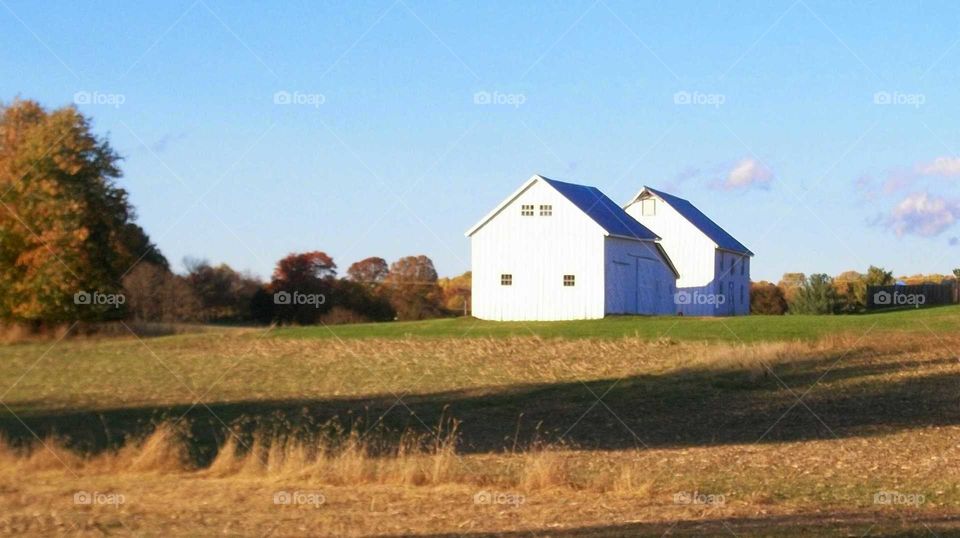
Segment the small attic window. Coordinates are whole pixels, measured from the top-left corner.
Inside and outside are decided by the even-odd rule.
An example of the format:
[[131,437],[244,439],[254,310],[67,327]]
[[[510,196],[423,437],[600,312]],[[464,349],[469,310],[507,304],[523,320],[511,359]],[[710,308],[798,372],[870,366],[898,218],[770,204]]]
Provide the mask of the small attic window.
[[552,216],[552,205],[540,205],[539,208],[539,212],[540,216]]
[[563,276],[563,286],[566,287],[571,287],[575,286],[575,275],[567,274]]
[[642,216],[656,216],[656,200],[652,198],[648,198],[641,201],[642,207]]
[[534,214],[534,205],[527,205],[525,204],[521,206],[521,216],[533,216]]

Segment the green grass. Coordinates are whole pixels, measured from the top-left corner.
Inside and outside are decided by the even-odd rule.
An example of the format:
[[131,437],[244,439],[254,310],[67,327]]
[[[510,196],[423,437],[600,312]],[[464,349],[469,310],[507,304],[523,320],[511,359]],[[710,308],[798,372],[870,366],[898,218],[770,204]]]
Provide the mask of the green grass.
[[874,330],[884,332],[892,331],[937,332],[956,330],[960,321],[960,305],[916,310],[907,310],[855,315],[821,316],[753,316],[717,318],[618,316],[597,320],[556,321],[552,322],[495,322],[466,317],[423,321],[280,328],[271,333],[276,336],[287,338],[325,339],[330,338],[436,338],[537,336],[543,338],[615,338],[633,336],[649,339],[668,338],[678,340],[749,342],[788,340],[811,340],[830,334],[847,332],[861,334]]

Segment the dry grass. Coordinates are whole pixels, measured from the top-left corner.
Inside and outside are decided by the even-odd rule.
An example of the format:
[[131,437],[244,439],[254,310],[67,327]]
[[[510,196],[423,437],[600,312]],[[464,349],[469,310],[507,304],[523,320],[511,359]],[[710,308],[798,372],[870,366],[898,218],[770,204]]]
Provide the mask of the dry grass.
[[[931,529],[941,535],[959,531],[960,491],[954,468],[960,457],[960,423],[956,407],[960,336],[887,333],[870,337],[836,335],[820,340],[751,344],[621,340],[542,340],[531,336],[501,339],[344,341],[233,340],[215,334],[158,341],[150,345],[173,371],[201,387],[224,375],[224,368],[242,358],[210,398],[340,397],[397,391],[420,413],[414,399],[431,393],[460,390],[456,425],[447,415],[430,434],[414,427],[398,436],[356,427],[321,434],[270,427],[226,435],[209,465],[200,467],[187,455],[196,443],[187,427],[164,424],[143,439],[94,455],[75,452],[57,437],[24,448],[0,441],[0,532],[45,535],[56,533],[106,534],[338,536],[492,532],[520,529],[562,535],[606,532],[610,536],[687,531],[693,534],[801,534],[882,534]],[[156,360],[128,363],[126,342],[73,342],[65,354],[73,361],[97,353],[110,361],[108,373],[69,372],[75,377],[100,376],[117,399],[140,382],[138,367]],[[545,441],[516,445],[502,436],[519,428],[518,409],[525,419],[539,411],[541,420],[558,419],[561,433],[582,418],[567,438],[599,441],[596,447]],[[80,491],[123,492],[128,501],[120,507],[73,505],[72,495]],[[320,507],[274,505],[272,496],[279,491],[322,492],[327,501]],[[876,505],[873,496],[883,490],[924,495],[921,506]],[[676,493],[723,495],[723,505],[677,504]],[[493,436],[506,450],[463,450],[463,439]],[[142,400],[175,402],[191,394],[154,387]],[[477,505],[476,494],[496,494],[514,503]],[[67,385],[87,403],[99,401],[78,383]],[[632,449],[617,443],[633,439],[628,427],[649,445]],[[759,427],[725,438],[722,433],[747,424]],[[588,413],[599,395],[623,423],[598,404]],[[776,423],[761,444],[753,442]],[[262,426],[276,426],[266,414]],[[441,408],[445,399],[426,402]]]
[[[261,439],[254,450],[227,443],[212,467],[197,470],[167,455],[179,453],[176,430],[164,429],[125,450],[86,459],[52,444],[25,452],[6,447],[0,453],[0,501],[6,508],[0,516],[0,533],[47,535],[52,533],[192,536],[224,533],[229,535],[330,536],[488,532],[528,529],[560,534],[564,530],[595,526],[610,536],[677,532],[689,525],[693,534],[721,534],[730,528],[739,535],[809,533],[882,534],[925,524],[943,535],[960,529],[956,520],[942,519],[956,513],[960,491],[948,468],[960,453],[954,441],[960,430],[956,427],[861,439],[812,441],[782,444],[602,452],[579,451],[545,447],[537,452],[499,455],[457,455],[445,443],[439,452],[420,440],[385,456],[370,455],[379,449],[354,437],[336,447]],[[881,489],[923,493],[927,502],[917,507],[872,505],[872,496]],[[724,495],[725,504],[714,506],[678,505],[673,497],[681,491]],[[72,497],[79,491],[123,495],[121,506],[75,505]],[[273,499],[278,492],[323,495],[321,505],[277,505]],[[496,495],[503,503],[477,502],[477,495]],[[51,450],[66,462],[70,471],[50,455]],[[739,520],[756,521],[754,529]]]

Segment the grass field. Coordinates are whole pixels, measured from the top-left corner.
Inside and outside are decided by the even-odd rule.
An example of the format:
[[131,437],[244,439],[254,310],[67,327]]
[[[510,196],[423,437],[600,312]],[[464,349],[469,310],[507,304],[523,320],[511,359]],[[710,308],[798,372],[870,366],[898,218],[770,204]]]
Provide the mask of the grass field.
[[276,336],[295,338],[439,338],[537,336],[543,338],[606,338],[637,337],[651,339],[666,337],[683,340],[750,342],[801,339],[807,340],[838,333],[862,333],[872,328],[882,331],[953,331],[960,316],[960,307],[950,306],[917,310],[901,310],[858,315],[826,316],[799,315],[795,316],[752,316],[725,318],[646,317],[618,316],[597,320],[547,322],[492,322],[463,317],[439,320],[286,328],[276,330]]
[[[951,307],[858,316],[720,319],[626,318],[570,323],[498,324],[466,319],[400,324],[274,329],[229,329],[153,338],[65,339],[0,346],[0,432],[0,533],[104,535],[488,535],[611,536],[634,535],[948,535],[960,532],[960,358],[960,308]],[[74,495],[87,493],[92,502],[76,504]]]

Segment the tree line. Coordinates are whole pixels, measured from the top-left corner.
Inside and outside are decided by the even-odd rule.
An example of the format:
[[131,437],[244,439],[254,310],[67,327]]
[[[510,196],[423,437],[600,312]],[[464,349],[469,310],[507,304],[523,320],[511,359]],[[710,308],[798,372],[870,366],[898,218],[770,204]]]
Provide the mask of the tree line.
[[[122,319],[238,323],[289,323],[302,324],[421,319],[469,312],[471,273],[440,279],[431,260],[423,255],[403,257],[389,264],[379,256],[353,262],[341,276],[332,257],[322,251],[292,253],[278,261],[268,282],[229,267],[195,259],[185,260],[185,274],[177,274],[143,229],[135,223],[136,215],[125,190],[117,186],[121,159],[106,139],[93,134],[89,120],[71,106],[49,111],[34,101],[18,99],[9,104],[0,103],[0,321],[37,325]],[[756,282],[751,285],[751,312],[755,314],[833,314],[861,312],[868,306],[867,287],[894,284],[893,272],[872,266],[864,273],[849,271],[835,277],[823,274],[786,273],[778,283]],[[951,275],[918,275],[901,278],[909,284],[957,282],[960,268]]]
[[49,111],[34,101],[18,99],[0,108],[0,321],[35,325],[123,319],[247,323],[328,323],[430,318],[464,310],[469,296],[469,273],[453,278],[439,279],[432,261],[424,255],[404,257],[389,264],[381,257],[370,257],[351,264],[342,278],[332,257],[322,251],[292,253],[278,261],[269,281],[203,260],[185,259],[185,274],[178,274],[135,221],[136,215],[126,192],[115,183],[121,177],[120,158],[107,141],[93,133],[89,120],[71,106]]
[[801,314],[848,314],[866,311],[869,300],[867,295],[869,286],[891,286],[899,280],[908,285],[925,284],[956,284],[960,278],[960,268],[954,269],[952,275],[942,275],[938,274],[905,276],[895,279],[892,271],[871,265],[865,273],[847,271],[835,277],[824,274],[785,273],[777,284],[764,281],[751,283],[751,313],[766,315]]
[[439,279],[431,259],[423,255],[402,257],[390,265],[381,257],[370,257],[351,264],[343,277],[339,277],[334,259],[322,250],[290,254],[278,261],[270,281],[264,282],[249,274],[236,271],[227,264],[213,265],[204,260],[185,260],[186,274],[179,276],[160,264],[140,263],[123,278],[123,289],[128,300],[126,315],[138,320],[170,322],[181,321],[235,323],[331,324],[399,319],[412,320],[446,316],[456,312],[457,299],[469,296],[469,273],[457,278],[468,282],[465,288],[447,285],[452,279]]

